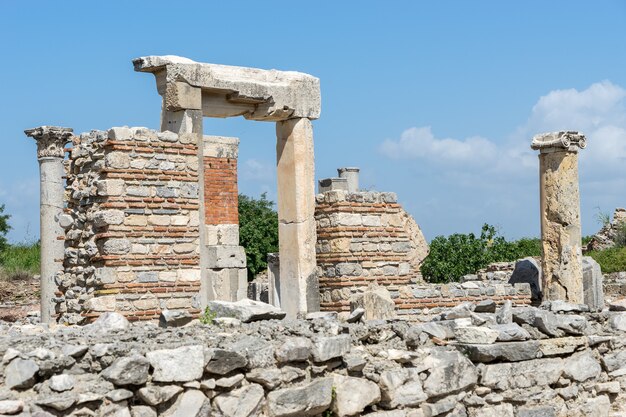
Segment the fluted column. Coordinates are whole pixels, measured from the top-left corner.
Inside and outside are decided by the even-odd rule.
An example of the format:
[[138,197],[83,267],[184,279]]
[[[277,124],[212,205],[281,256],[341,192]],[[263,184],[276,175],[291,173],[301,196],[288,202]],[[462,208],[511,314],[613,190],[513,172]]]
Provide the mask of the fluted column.
[[578,150],[586,147],[586,137],[578,132],[561,131],[538,135],[533,138],[531,148],[539,150],[540,174],[540,197],[543,277],[542,288],[544,300],[563,300],[575,303],[584,303],[583,284],[580,211],[578,168]]
[[64,187],[63,183],[64,169],[63,162],[65,154],[64,147],[72,136],[73,129],[50,126],[42,126],[36,128],[25,130],[26,135],[35,139],[37,143],[37,156],[40,168],[40,203],[41,277],[40,295],[41,299],[41,323],[48,323],[54,320],[55,313],[55,306],[53,302],[53,298],[57,289],[54,278],[56,273],[63,268],[64,249],[63,230],[59,223],[59,216],[62,212],[64,207]]

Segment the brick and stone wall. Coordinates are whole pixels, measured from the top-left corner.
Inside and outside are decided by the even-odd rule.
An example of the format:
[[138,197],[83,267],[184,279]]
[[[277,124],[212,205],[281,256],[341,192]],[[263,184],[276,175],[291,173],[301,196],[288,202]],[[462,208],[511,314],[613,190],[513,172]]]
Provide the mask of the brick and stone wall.
[[245,249],[239,243],[238,188],[237,178],[238,138],[217,136],[203,136],[204,201],[206,242],[207,259],[206,272],[209,285],[209,299],[233,301],[240,300],[247,297],[247,275]]
[[178,135],[171,132],[158,132],[142,128],[124,128],[85,133],[76,138],[67,161],[66,210],[62,224],[66,226],[64,272],[57,277],[59,288],[58,308],[62,321],[71,323],[93,318],[105,311],[119,311],[132,320],[156,319],[162,309],[184,309],[197,313],[199,308],[197,297],[200,286],[199,245],[198,146],[194,135]]
[[406,285],[419,279],[419,266],[428,253],[428,246],[418,226],[410,215],[404,211],[398,203],[395,193],[362,191],[348,192],[341,190],[332,190],[317,195],[315,216],[317,223],[317,261],[320,278],[321,305],[323,310],[343,308],[350,303],[342,296],[347,292],[364,288],[374,282],[386,286]]

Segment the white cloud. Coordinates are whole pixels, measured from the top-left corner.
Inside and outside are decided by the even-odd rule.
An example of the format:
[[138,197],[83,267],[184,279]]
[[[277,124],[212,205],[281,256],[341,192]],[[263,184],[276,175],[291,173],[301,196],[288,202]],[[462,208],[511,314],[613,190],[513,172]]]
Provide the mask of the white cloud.
[[[588,147],[580,152],[581,209],[583,217],[583,233],[594,233],[598,226],[593,218],[599,207],[606,212],[625,205],[626,175],[626,89],[609,81],[601,81],[581,91],[574,89],[554,90],[539,98],[529,112],[528,119],[523,125],[511,129],[511,134],[505,138],[474,137],[465,139],[437,138],[430,127],[415,127],[405,130],[398,139],[387,139],[380,144],[379,152],[390,159],[419,161],[420,175],[425,175],[435,184],[433,193],[439,195],[438,206],[426,209],[416,202],[410,202],[426,220],[435,223],[445,218],[444,226],[449,227],[448,232],[459,231],[467,223],[500,222],[516,236],[538,233],[536,209],[538,202],[538,153],[530,149],[531,138],[538,133],[562,130],[577,130],[587,135]],[[460,208],[462,215],[454,211]],[[456,222],[456,228],[449,224]]]
[[561,130],[579,130],[588,137],[588,146],[581,154],[581,164],[589,176],[610,175],[622,175],[626,165],[626,89],[607,81],[592,84],[585,90],[579,91],[575,89],[555,90],[541,97],[533,107],[526,123],[513,131],[509,140],[496,142],[479,136],[462,140],[450,138],[440,139],[435,137],[430,127],[415,127],[405,130],[397,140],[387,139],[380,145],[380,153],[392,159],[420,159],[431,165],[451,166],[460,171],[466,170],[479,171],[492,175],[517,176],[536,170],[537,160],[536,152],[529,149],[531,137],[538,133]]
[[252,181],[267,181],[275,179],[275,173],[276,169],[274,165],[269,164],[264,161],[262,161],[255,159],[248,159],[241,165],[240,172],[241,178],[245,180]]
[[461,140],[447,138],[439,139],[434,136],[430,127],[414,127],[406,130],[402,133],[400,139],[396,141],[388,139],[381,144],[381,152],[388,157],[395,159],[412,159],[423,158],[428,159],[432,158],[445,163],[458,163],[477,164],[494,158],[497,151],[496,146],[487,139],[476,136]]

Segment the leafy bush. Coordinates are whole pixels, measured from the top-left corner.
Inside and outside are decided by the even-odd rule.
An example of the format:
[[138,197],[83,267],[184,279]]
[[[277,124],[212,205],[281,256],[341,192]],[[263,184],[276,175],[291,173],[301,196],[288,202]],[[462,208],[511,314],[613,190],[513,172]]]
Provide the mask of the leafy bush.
[[428,281],[441,283],[457,281],[464,275],[473,273],[493,262],[512,261],[529,256],[541,256],[541,240],[534,238],[524,238],[517,241],[507,242],[504,237],[498,235],[495,227],[484,223],[479,237],[472,233],[468,234],[454,234],[447,237],[441,236],[436,237],[430,244],[430,253],[421,266],[421,272]]
[[626,247],[614,247],[608,249],[588,252],[587,255],[590,256],[600,264],[603,273],[619,272],[626,271]]
[[267,253],[278,252],[278,217],[276,212],[273,208],[273,202],[268,200],[264,192],[258,200],[244,195],[239,195],[239,210],[240,244],[245,248],[248,271],[248,280],[254,279],[255,275],[267,268]]

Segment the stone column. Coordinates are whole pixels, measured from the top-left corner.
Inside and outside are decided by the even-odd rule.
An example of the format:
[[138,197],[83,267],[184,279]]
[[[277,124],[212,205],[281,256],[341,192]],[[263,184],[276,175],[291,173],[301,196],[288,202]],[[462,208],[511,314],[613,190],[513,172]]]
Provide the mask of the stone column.
[[314,217],[315,199],[313,132],[311,121],[305,117],[277,122],[277,169],[280,267],[279,273],[280,285],[280,305],[291,319],[308,312],[319,311],[319,286],[316,271],[316,257],[315,253],[316,237],[316,226]]
[[586,146],[585,136],[577,132],[566,132],[562,131],[536,135],[532,141],[531,148],[539,150],[540,174],[540,196],[542,251],[542,288],[544,300],[563,300],[574,303],[584,303],[581,239],[578,167],[578,150]]
[[348,193],[354,193],[359,191],[359,173],[360,169],[355,167],[346,167],[337,169],[339,178],[346,178],[347,182]]
[[73,130],[69,128],[44,126],[24,131],[26,135],[33,138],[37,141],[37,153],[40,169],[40,238],[41,264],[40,269],[41,283],[40,287],[41,309],[41,323],[49,323],[54,320],[55,312],[55,305],[53,301],[57,288],[55,282],[55,276],[57,272],[63,269],[64,249],[64,230],[59,223],[59,216],[63,213],[64,203],[64,186],[63,182],[64,170],[63,160],[65,155],[64,146],[70,140]]

